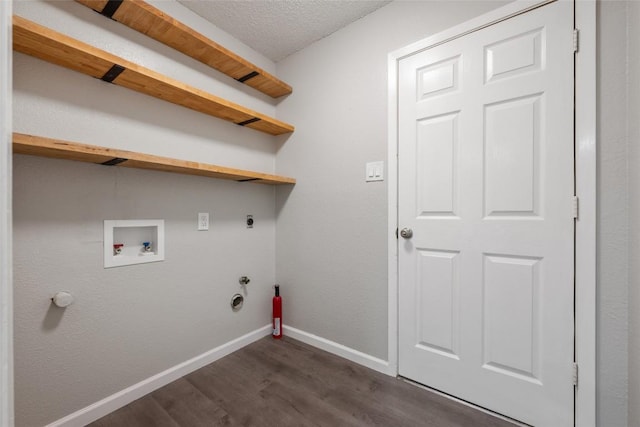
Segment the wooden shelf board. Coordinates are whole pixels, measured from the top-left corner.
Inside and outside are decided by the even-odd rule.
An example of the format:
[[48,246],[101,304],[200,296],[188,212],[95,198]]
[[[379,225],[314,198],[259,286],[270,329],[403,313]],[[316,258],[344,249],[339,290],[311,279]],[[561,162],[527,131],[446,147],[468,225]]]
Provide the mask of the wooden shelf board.
[[[18,51],[53,63],[151,96],[272,135],[278,135],[293,132],[293,126],[208,93],[158,73],[35,23],[14,15],[13,20],[13,49]],[[118,66],[123,70],[112,79],[105,77]]]
[[[211,67],[274,98],[292,93],[292,87],[279,79],[182,23],[167,15],[153,6],[141,0],[118,0],[109,2],[109,0],[75,0],[78,2],[98,12],[179,51]],[[115,13],[111,8],[117,6]]]
[[136,168],[216,178],[242,182],[245,181],[266,184],[295,184],[295,179],[286,177],[213,165],[190,161],[181,160],[134,152],[84,144],[18,133],[13,133],[13,153],[87,162],[97,164],[114,163],[107,166],[114,166]]

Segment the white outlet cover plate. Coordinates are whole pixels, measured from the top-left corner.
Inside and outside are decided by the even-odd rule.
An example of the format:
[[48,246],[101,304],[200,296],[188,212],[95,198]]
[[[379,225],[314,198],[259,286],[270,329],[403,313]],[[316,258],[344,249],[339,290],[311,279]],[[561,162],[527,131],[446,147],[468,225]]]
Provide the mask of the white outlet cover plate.
[[365,178],[366,182],[384,181],[384,161],[378,161],[376,162],[368,162],[366,165],[366,173]]
[[200,231],[205,231],[209,230],[209,222],[210,216],[209,218],[209,213],[198,213],[198,222],[197,229]]

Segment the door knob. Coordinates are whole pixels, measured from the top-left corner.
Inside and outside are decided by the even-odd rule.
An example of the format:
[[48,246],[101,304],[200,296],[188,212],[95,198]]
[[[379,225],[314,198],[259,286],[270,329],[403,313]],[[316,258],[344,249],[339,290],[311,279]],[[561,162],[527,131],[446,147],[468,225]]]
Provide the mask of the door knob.
[[408,228],[403,228],[400,232],[400,234],[403,238],[408,239],[409,239],[413,236],[413,232],[412,229]]

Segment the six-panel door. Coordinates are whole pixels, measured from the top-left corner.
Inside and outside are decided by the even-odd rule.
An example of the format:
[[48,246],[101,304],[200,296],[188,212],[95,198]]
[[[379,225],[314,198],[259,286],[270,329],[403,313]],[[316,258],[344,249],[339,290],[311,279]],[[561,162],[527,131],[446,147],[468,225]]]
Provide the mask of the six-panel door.
[[573,219],[572,215],[573,177],[573,11],[571,2],[556,2],[434,47],[399,61],[399,226],[413,229],[413,238],[399,240],[399,370],[402,376],[535,426],[573,426]]

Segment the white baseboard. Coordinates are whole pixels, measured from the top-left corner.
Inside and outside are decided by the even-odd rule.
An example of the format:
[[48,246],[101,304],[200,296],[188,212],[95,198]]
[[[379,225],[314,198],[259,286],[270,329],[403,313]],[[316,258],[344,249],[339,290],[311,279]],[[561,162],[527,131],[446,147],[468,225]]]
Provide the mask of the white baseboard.
[[152,392],[157,389],[221,358],[272,333],[272,325],[266,325],[243,336],[224,344],[142,381],[56,421],[46,427],[82,427]]
[[359,364],[390,376],[395,376],[396,374],[391,367],[389,362],[337,343],[304,331],[285,325],[283,328],[283,334],[292,338]]

